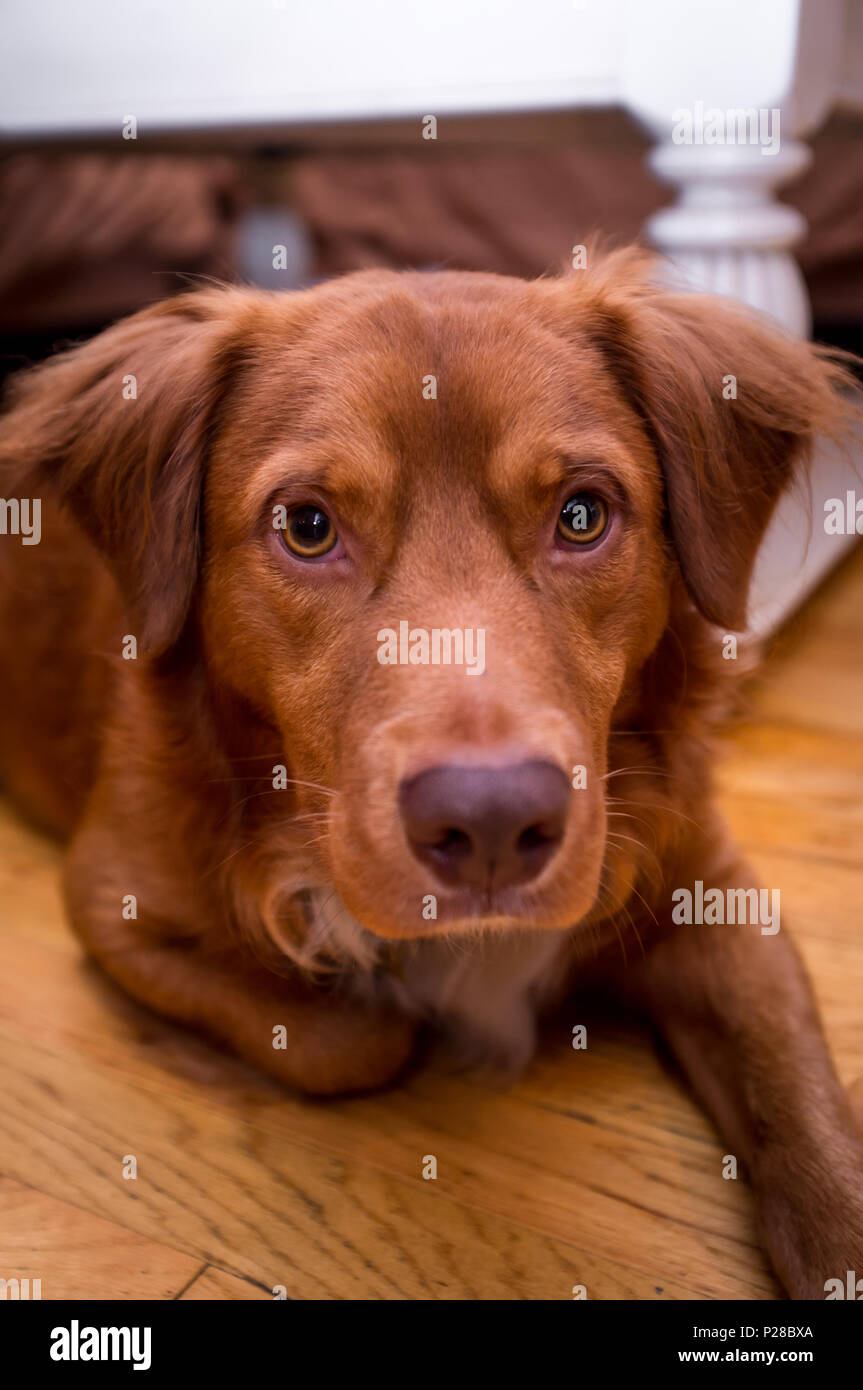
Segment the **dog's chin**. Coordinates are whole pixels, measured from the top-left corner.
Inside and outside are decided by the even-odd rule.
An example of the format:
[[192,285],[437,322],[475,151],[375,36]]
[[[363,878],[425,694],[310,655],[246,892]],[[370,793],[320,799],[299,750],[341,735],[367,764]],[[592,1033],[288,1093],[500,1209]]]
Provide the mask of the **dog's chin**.
[[435,897],[428,903],[422,921],[409,924],[384,918],[377,912],[352,909],[356,918],[368,932],[387,940],[421,940],[443,935],[471,935],[512,931],[543,930],[559,931],[573,927],[589,913],[594,901],[593,895],[586,901],[545,906],[539,896],[531,898],[516,889],[505,889],[494,894],[466,890]]

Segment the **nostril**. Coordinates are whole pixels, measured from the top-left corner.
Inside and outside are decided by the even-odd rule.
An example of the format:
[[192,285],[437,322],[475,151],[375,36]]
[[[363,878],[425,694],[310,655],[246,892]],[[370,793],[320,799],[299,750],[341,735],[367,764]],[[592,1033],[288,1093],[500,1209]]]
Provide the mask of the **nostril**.
[[516,849],[518,853],[526,854],[547,849],[562,838],[562,823],[557,825],[546,823],[530,826],[521,832],[516,843]]
[[466,858],[473,852],[473,847],[470,837],[464,831],[454,828],[443,829],[438,840],[427,846],[433,852],[453,859]]

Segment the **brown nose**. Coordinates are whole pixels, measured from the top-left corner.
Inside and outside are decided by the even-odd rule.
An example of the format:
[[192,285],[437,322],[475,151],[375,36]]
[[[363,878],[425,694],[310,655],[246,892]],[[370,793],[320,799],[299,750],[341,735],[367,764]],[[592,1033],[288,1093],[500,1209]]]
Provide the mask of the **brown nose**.
[[448,765],[432,767],[402,782],[399,793],[400,809],[407,837],[415,855],[446,884],[465,885],[489,891],[534,879],[562,843],[570,794],[570,782],[562,770],[550,762],[535,760],[496,768]]

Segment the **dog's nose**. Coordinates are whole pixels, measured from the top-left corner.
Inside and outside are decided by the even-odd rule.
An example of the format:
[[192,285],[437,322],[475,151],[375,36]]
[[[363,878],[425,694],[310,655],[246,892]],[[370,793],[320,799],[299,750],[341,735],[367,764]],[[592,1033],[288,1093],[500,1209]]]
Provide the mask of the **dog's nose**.
[[445,883],[469,886],[489,891],[511,885],[525,883],[536,877],[562,843],[570,794],[570,781],[560,768],[549,762],[537,760],[497,767],[443,765],[429,768],[402,782],[399,793],[400,808],[407,836],[414,854]]

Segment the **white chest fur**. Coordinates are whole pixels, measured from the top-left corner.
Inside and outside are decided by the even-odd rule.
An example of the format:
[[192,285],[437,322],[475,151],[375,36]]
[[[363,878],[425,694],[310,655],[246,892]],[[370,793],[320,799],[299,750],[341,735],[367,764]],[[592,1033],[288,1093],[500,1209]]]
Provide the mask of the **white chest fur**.
[[568,931],[532,930],[434,936],[413,942],[387,944],[366,931],[340,903],[334,910],[332,891],[316,891],[310,895],[308,950],[333,955],[342,962],[349,991],[367,999],[390,1000],[406,1012],[433,1021],[463,1061],[518,1070],[529,1060],[535,1046],[537,1015],[566,983]]

